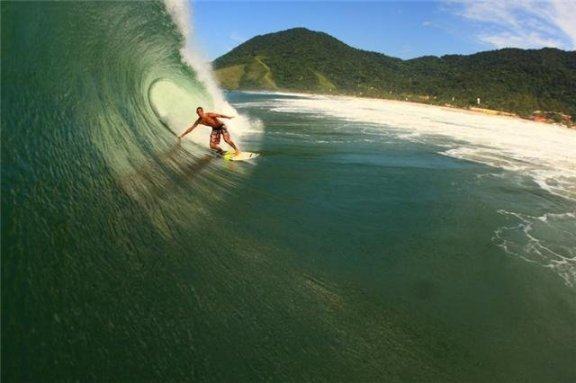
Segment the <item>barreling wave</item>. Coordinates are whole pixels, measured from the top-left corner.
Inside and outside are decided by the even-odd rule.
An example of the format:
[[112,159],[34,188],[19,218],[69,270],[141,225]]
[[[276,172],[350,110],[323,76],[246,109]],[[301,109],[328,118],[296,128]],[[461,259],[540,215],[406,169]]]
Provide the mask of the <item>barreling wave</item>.
[[[81,195],[111,206],[119,203],[115,197],[103,202],[102,190],[110,190],[110,183],[120,186],[125,193],[146,207],[150,199],[166,188],[172,188],[179,179],[193,176],[197,184],[208,183],[211,192],[203,194],[197,190],[196,202],[203,205],[206,198],[221,198],[221,193],[230,185],[207,154],[207,131],[200,129],[181,145],[177,145],[175,135],[186,128],[195,118],[196,105],[226,113],[236,114],[210,77],[209,70],[198,58],[188,37],[187,12],[184,1],[156,2],[96,2],[2,3],[2,12],[4,17],[3,34],[2,110],[4,186],[27,190],[41,185],[57,185],[58,189],[67,188],[61,195]],[[243,117],[234,120],[233,131],[237,140],[249,122]],[[54,201],[53,190],[46,190],[44,199]],[[217,168],[199,177],[197,172],[207,167]]]

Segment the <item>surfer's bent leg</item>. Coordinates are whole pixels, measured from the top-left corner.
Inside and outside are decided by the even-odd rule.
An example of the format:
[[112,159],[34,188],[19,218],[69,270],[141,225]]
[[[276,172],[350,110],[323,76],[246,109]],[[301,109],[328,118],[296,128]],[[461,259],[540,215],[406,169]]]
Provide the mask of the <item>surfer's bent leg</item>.
[[225,142],[229,145],[234,149],[236,153],[239,153],[240,151],[236,146],[232,140],[228,131],[226,127],[224,126],[221,128],[223,137]]
[[213,128],[210,137],[210,148],[214,150],[219,154],[223,154],[225,152],[219,146],[220,140],[220,136],[222,133],[221,129]]

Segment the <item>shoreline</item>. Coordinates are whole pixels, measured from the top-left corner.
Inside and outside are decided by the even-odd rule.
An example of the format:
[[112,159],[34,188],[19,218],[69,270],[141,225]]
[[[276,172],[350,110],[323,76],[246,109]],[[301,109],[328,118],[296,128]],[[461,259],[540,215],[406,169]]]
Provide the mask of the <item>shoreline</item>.
[[392,102],[437,108],[448,111],[456,111],[474,115],[479,115],[497,117],[536,123],[548,126],[555,126],[563,128],[576,130],[576,123],[566,124],[548,120],[544,121],[522,117],[514,113],[485,108],[475,107],[462,107],[446,104],[442,105],[425,102],[420,102],[413,100],[404,100],[363,96],[358,96],[343,94],[335,94],[317,93],[302,91],[278,90],[265,90],[249,89],[245,90],[237,89],[223,89],[227,92],[237,92],[263,94],[273,94],[293,96],[302,96],[307,97],[311,96],[328,97],[334,97],[358,99]]

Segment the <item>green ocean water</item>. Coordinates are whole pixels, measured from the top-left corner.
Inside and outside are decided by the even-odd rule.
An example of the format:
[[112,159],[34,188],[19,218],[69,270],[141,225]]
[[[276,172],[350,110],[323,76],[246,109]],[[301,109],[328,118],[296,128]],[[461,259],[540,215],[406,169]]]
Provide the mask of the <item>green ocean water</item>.
[[[143,382],[309,382],[570,382],[576,380],[576,332],[574,200],[543,188],[522,170],[513,171],[445,154],[462,140],[408,133],[391,119],[386,123],[339,117],[304,108],[317,102],[308,96],[254,93],[229,93],[225,96],[240,115],[248,116],[252,127],[242,134],[230,127],[243,149],[260,151],[261,157],[250,163],[225,163],[191,140],[176,144],[169,116],[160,116],[155,83],[175,84],[193,105],[214,106],[214,98],[179,54],[184,40],[162,2],[37,2],[2,2],[2,245],[2,382],[96,381]],[[563,185],[561,176],[551,187]]]

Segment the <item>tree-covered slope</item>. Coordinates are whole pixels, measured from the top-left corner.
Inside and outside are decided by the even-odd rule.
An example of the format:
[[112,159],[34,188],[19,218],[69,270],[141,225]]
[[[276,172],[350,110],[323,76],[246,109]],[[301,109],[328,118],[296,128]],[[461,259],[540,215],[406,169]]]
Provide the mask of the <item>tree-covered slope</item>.
[[505,49],[466,56],[454,55],[439,57],[430,56],[409,60],[403,60],[372,52],[355,49],[324,33],[295,28],[289,30],[255,37],[216,60],[213,64],[218,78],[224,87],[230,89],[273,89],[342,94],[417,100],[443,104],[448,103],[458,106],[476,105],[479,98],[482,107],[515,112],[525,116],[536,110],[551,110],[576,116],[576,52],[567,52],[549,48],[537,50]]
[[[218,76],[226,83],[227,78],[221,75],[221,69],[243,66],[245,72],[238,72],[242,77],[233,79],[242,88],[272,88],[306,90],[354,90],[361,84],[366,84],[375,78],[389,77],[398,71],[402,61],[379,54],[357,50],[324,33],[310,31],[303,28],[295,28],[287,31],[258,36],[239,46],[229,53],[217,59],[214,63]],[[267,73],[273,78],[273,84],[262,81]],[[257,71],[262,76],[255,76]]]

